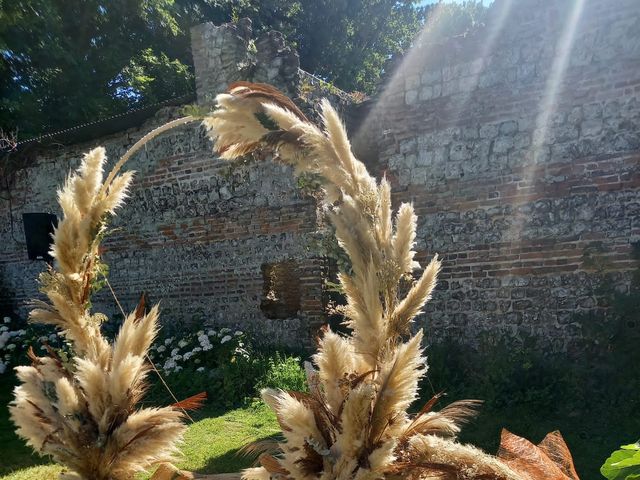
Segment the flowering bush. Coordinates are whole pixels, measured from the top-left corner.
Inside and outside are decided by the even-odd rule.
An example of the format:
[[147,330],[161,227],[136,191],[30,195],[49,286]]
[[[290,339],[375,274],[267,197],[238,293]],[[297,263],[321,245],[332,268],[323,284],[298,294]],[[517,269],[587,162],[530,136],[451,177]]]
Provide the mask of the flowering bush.
[[239,357],[249,358],[249,354],[245,344],[247,336],[240,330],[234,330],[225,327],[219,330],[211,329],[198,331],[194,333],[186,332],[180,335],[174,335],[159,341],[150,350],[150,358],[162,373],[169,374],[179,372],[185,369],[194,370],[199,373],[210,373],[215,369],[228,362],[233,362]]
[[[228,407],[258,395],[261,388],[281,388],[287,390],[299,390],[304,388],[304,371],[298,358],[275,352],[267,352],[256,349],[249,335],[241,330],[233,328],[205,328],[201,325],[189,330],[170,330],[168,325],[164,337],[159,338],[150,349],[149,356],[176,396],[182,398],[204,390],[215,393],[222,406]],[[51,347],[65,363],[72,357],[70,347],[51,327],[24,323],[5,316],[0,327],[0,374],[10,375],[14,366],[28,362],[27,353],[31,347],[37,354]],[[164,404],[172,399],[161,382],[154,382],[149,397],[150,404]],[[122,323],[115,320],[103,323],[103,330],[116,332]]]
[[33,325],[22,325],[8,317],[4,317],[0,330],[0,375],[5,374],[7,375],[11,373],[14,366],[25,363],[26,354],[30,348],[44,350],[49,346],[55,350],[61,355],[63,359],[67,359],[67,347],[62,340],[55,332],[53,328]]
[[[202,326],[196,326],[199,330],[169,331],[150,348],[150,358],[163,376],[173,393],[179,397],[185,397],[204,390],[210,392],[210,398],[215,398],[217,407],[230,407],[257,397],[261,388],[281,388],[287,390],[303,388],[305,376],[300,359],[277,352],[260,350],[255,345],[251,337],[241,330],[233,328],[206,328]],[[161,384],[155,384],[149,396],[154,404],[168,401],[168,393]]]

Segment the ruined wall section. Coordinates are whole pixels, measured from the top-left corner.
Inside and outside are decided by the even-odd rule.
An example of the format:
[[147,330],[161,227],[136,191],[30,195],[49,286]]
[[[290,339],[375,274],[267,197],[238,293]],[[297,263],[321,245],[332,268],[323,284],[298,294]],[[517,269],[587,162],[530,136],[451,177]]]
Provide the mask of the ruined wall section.
[[297,96],[299,83],[299,57],[296,51],[286,44],[283,35],[279,32],[273,31],[265,32],[254,39],[250,19],[242,19],[236,23],[217,26],[210,22],[194,26],[191,31],[191,44],[196,74],[196,87],[199,104],[211,104],[217,94],[226,90],[229,83],[240,80],[272,84],[292,97]]
[[360,128],[357,143],[378,145],[374,168],[393,180],[395,202],[412,201],[419,217],[417,244],[423,261],[438,251],[444,258],[440,286],[422,322],[435,335],[455,335],[473,343],[482,331],[518,336],[536,335],[556,349],[567,348],[583,331],[574,313],[597,310],[605,305],[597,290],[603,284],[627,292],[631,271],[637,267],[630,255],[633,242],[640,240],[640,3],[632,0],[588,0],[581,2],[530,0],[515,2],[496,0],[488,24],[464,37],[438,43],[424,34],[419,45],[409,53],[379,95]]

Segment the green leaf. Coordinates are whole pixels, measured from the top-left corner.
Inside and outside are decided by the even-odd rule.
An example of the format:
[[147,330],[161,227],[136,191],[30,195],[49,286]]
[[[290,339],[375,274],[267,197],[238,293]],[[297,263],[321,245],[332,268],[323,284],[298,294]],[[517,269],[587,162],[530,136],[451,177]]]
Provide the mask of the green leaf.
[[601,474],[609,480],[629,480],[635,475],[640,475],[640,456],[635,458],[638,454],[636,450],[622,449],[613,452],[600,469]]
[[633,456],[620,461],[613,465],[616,467],[619,468],[635,466],[640,466],[640,452],[636,452]]

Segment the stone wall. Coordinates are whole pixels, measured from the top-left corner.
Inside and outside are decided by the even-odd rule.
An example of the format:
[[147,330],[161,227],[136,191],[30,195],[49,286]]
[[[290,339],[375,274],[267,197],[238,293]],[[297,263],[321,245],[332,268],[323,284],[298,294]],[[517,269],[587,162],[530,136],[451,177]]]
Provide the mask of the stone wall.
[[495,1],[488,24],[464,37],[440,43],[425,33],[385,85],[361,127],[357,143],[378,145],[369,164],[393,181],[395,201],[413,201],[419,220],[417,244],[423,261],[437,251],[445,262],[440,284],[423,322],[434,335],[455,335],[473,342],[481,331],[540,336],[555,348],[566,348],[582,331],[574,313],[602,307],[597,287],[605,282],[623,292],[629,288],[630,273],[637,266],[630,257],[631,244],[640,238],[640,3],[634,0],[537,0]]
[[[487,25],[459,38],[441,42],[424,34],[374,100],[351,107],[347,98],[339,102],[359,153],[373,171],[392,180],[395,203],[413,201],[419,218],[417,245],[422,263],[438,251],[445,261],[441,282],[422,322],[432,336],[455,335],[473,344],[482,330],[512,336],[537,335],[553,349],[567,349],[583,330],[574,313],[605,308],[597,288],[604,283],[625,293],[635,264],[630,257],[631,244],[640,239],[640,3],[635,0],[495,0]],[[259,160],[231,165],[216,159],[199,126],[185,126],[155,139],[129,166],[138,172],[131,199],[116,220],[119,228],[105,243],[111,282],[127,310],[133,307],[142,289],[162,302],[165,321],[184,322],[199,316],[214,324],[244,325],[271,343],[308,344],[323,321],[321,276],[326,266],[308,247],[318,225],[316,200],[298,191],[289,169]],[[57,210],[54,191],[83,152],[96,145],[106,145],[112,161],[152,127],[180,114],[175,108],[166,110],[140,127],[72,147],[51,145],[37,151],[29,168],[21,171],[11,193],[12,207],[0,200],[1,286],[0,309],[14,299],[18,306],[36,294],[35,277],[44,264],[26,259],[20,213]],[[316,101],[312,81],[299,73],[297,55],[273,32],[252,41],[249,22],[218,27],[208,24],[193,28],[192,36],[199,102],[207,103],[232,80],[270,81],[291,94]],[[95,305],[110,315],[117,311],[108,292],[102,291]],[[279,287],[290,305],[277,305]],[[299,299],[289,299],[291,291],[299,291]]]
[[297,96],[299,81],[299,58],[297,52],[285,44],[284,38],[281,33],[273,31],[265,32],[254,40],[249,19],[242,19],[236,24],[226,24],[219,26],[210,23],[206,23],[193,27],[191,33],[193,58],[196,75],[196,87],[199,103],[212,103],[217,94],[226,90],[229,83],[240,80],[267,83],[272,84],[292,97]]
[[[324,261],[314,257],[309,245],[310,235],[317,230],[316,199],[300,192],[289,168],[274,164],[267,159],[230,163],[217,159],[212,151],[212,145],[198,124],[190,124],[166,133],[149,143],[143,151],[132,158],[127,167],[137,172],[129,201],[114,220],[115,231],[104,242],[105,260],[110,266],[109,280],[125,309],[133,309],[141,292],[146,290],[152,302],[160,301],[164,323],[204,320],[209,324],[235,326],[258,332],[258,339],[268,343],[296,345],[310,342],[323,322],[322,288]],[[56,145],[55,140],[33,152],[29,167],[19,172],[11,191],[12,205],[5,201],[0,202],[1,286],[0,309],[17,311],[23,317],[26,313],[25,302],[37,295],[36,277],[46,267],[43,261],[27,260],[21,216],[24,212],[59,212],[55,197],[68,172],[77,166],[82,153],[98,145],[106,146],[111,164],[143,135],[155,127],[181,114],[179,107],[164,110],[139,127],[88,142],[67,146]],[[266,34],[255,41],[257,52],[249,47],[250,29],[248,24],[219,26],[203,25],[193,29],[194,59],[198,75],[198,97],[208,103],[210,93],[223,90],[229,82],[240,79],[270,81],[286,88],[298,74],[297,55],[283,47],[280,34]],[[110,315],[119,313],[109,290],[104,289],[95,297],[94,308]],[[282,272],[283,281],[265,278],[268,272]],[[290,302],[294,308],[279,308],[277,301]],[[244,62],[248,69],[240,77],[238,62]],[[285,295],[291,286],[295,287],[296,298]],[[269,280],[280,292],[264,286]],[[268,295],[271,303],[268,309],[263,298]]]

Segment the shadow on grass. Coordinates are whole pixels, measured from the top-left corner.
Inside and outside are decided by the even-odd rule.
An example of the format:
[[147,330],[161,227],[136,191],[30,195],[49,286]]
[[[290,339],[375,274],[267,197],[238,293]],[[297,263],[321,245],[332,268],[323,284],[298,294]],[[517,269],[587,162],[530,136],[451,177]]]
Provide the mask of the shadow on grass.
[[20,469],[32,466],[50,464],[51,460],[46,457],[41,457],[34,453],[32,449],[26,445],[25,441],[18,437],[15,432],[15,425],[11,422],[9,414],[8,405],[13,398],[13,390],[15,383],[11,374],[11,379],[0,381],[0,450],[2,453],[2,462],[0,462],[0,475],[4,475]]
[[[203,474],[224,473],[238,473],[243,469],[260,465],[257,461],[257,455],[245,455],[240,452],[240,448],[236,448],[227,451],[221,455],[215,456],[208,459],[207,464],[202,468],[197,470],[195,473]],[[270,440],[277,441],[282,438],[280,433],[277,433],[259,438],[256,442],[261,442]]]

